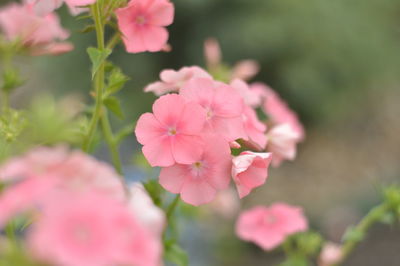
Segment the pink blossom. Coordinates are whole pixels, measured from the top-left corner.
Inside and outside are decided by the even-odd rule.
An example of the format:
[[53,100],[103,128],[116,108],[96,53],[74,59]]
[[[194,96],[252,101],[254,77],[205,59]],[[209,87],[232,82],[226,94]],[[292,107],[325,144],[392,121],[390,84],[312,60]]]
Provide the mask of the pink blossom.
[[91,192],[83,194],[60,194],[42,208],[41,214],[33,225],[28,236],[28,243],[31,251],[38,259],[59,265],[90,266],[125,264],[143,266],[155,266],[160,265],[161,250],[159,241],[136,222],[135,218],[127,208],[120,202],[101,194]]
[[246,106],[244,109],[243,117],[244,123],[244,127],[245,131],[248,136],[249,137],[244,139],[247,141],[248,146],[250,146],[257,150],[262,150],[266,147],[267,143],[267,137],[265,133],[267,129],[267,126],[259,120],[255,111],[250,107]]
[[280,124],[275,126],[269,130],[267,134],[268,140],[267,150],[273,153],[272,165],[276,167],[280,165],[283,160],[294,160],[296,156],[297,150],[297,145],[300,141],[298,133],[288,124]]
[[[300,140],[303,140],[305,136],[304,129],[298,118],[296,113],[289,108],[286,102],[283,101],[277,93],[270,88],[264,85],[265,97],[263,108],[264,112],[267,114],[274,124],[285,124],[283,123],[289,124],[298,135]],[[261,84],[257,86],[262,86]]]
[[231,158],[229,144],[220,136],[214,135],[204,137],[205,144],[203,153],[199,160],[191,164],[177,164],[161,169],[159,183],[167,190],[173,193],[180,194],[183,201],[196,206],[210,202],[214,199],[218,190],[226,189],[228,187],[230,180]]
[[142,150],[146,158],[152,166],[160,166],[165,167],[173,165],[174,163],[191,164],[199,159],[203,151],[203,144],[199,135],[202,131],[205,123],[206,116],[205,112],[201,106],[193,102],[187,102],[182,96],[175,94],[170,94],[160,97],[153,105],[153,113],[145,113],[139,119],[135,130],[136,136],[139,142],[144,145]]
[[254,108],[260,106],[262,101],[262,96],[258,93],[250,88],[248,84],[242,80],[240,79],[234,79],[230,84],[230,86],[236,90],[242,97],[245,103],[249,106]]
[[338,264],[342,258],[342,247],[339,245],[331,242],[327,242],[323,247],[319,257],[318,264],[320,266],[333,266]]
[[240,95],[228,85],[205,78],[192,78],[179,93],[185,98],[190,101],[196,102],[200,104],[206,112],[207,116],[206,130],[215,133],[221,134],[228,142],[243,138],[248,138],[244,130],[243,114],[244,104]]
[[213,38],[209,38],[205,40],[204,45],[204,55],[207,63],[207,67],[209,68],[213,68],[218,67],[218,66],[221,62],[222,58],[221,50],[219,44],[217,40]]
[[242,60],[237,63],[233,68],[231,76],[231,79],[236,79],[249,80],[255,76],[259,72],[260,68],[259,64],[256,61],[252,60]]
[[163,70],[160,74],[161,81],[155,82],[148,85],[144,90],[146,92],[152,92],[156,95],[159,96],[166,93],[171,92],[178,92],[190,79],[195,78],[212,78],[206,71],[201,68],[196,66],[190,67],[184,67],[177,71],[170,69]]
[[166,218],[164,212],[154,204],[151,198],[141,183],[135,183],[129,187],[130,197],[128,205],[137,218],[140,223],[145,227],[147,227],[149,231],[153,232],[156,236],[161,236],[166,224]]
[[12,3],[0,9],[0,29],[3,33],[6,39],[11,42],[18,41],[34,55],[49,54],[58,54],[62,52],[67,52],[73,49],[73,47],[70,43],[61,42],[69,37],[69,33],[61,27],[58,16],[54,13],[50,13],[43,17],[36,15],[31,6]]
[[33,9],[35,13],[41,16],[44,16],[52,12],[62,6],[63,3],[65,2],[68,6],[72,14],[75,15],[81,12],[82,11],[86,11],[87,9],[82,7],[85,6],[90,5],[96,2],[96,0],[25,0],[24,2],[29,4],[32,5]]
[[211,204],[210,205],[210,209],[215,213],[221,216],[226,219],[230,219],[234,217],[237,213],[239,210],[240,206],[240,202],[236,192],[233,188],[229,188],[218,192],[215,198]]
[[148,51],[155,52],[162,50],[168,39],[168,32],[164,27],[172,24],[174,15],[174,5],[168,0],[131,0],[126,7],[117,9],[116,13],[118,21],[119,30],[123,33],[123,40],[127,51],[131,53],[136,53]]
[[288,235],[307,230],[308,226],[306,218],[304,216],[301,208],[292,206],[282,203],[275,203],[268,208],[263,206],[258,206],[246,211],[242,212],[238,219],[236,226],[236,234],[243,240],[253,242],[265,250],[271,250],[283,243],[283,242]]
[[253,189],[262,185],[263,185],[268,177],[268,168],[272,158],[272,153],[256,153],[249,151],[245,151],[247,152],[243,152],[232,160],[232,176],[239,194],[240,198],[247,196]]

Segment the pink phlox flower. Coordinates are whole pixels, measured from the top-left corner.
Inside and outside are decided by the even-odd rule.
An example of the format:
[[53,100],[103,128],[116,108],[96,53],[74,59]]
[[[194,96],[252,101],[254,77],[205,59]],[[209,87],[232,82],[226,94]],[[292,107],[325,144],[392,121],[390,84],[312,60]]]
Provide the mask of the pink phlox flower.
[[225,189],[229,186],[231,174],[231,158],[229,145],[220,135],[209,135],[204,137],[205,146],[204,151],[199,160],[191,164],[176,164],[172,166],[161,169],[159,181],[164,188],[172,193],[180,194],[183,201],[196,206],[210,202],[215,198],[217,191]]
[[247,141],[247,146],[251,147],[259,151],[264,150],[267,144],[267,138],[266,134],[267,127],[264,123],[259,120],[255,111],[251,107],[247,106],[244,109],[243,117],[244,123],[244,128],[248,138],[243,139]]
[[308,224],[306,218],[305,218],[301,208],[281,203],[276,203],[268,207],[258,206],[241,213],[236,224],[236,234],[243,240],[253,242],[265,250],[271,250],[283,243],[287,236],[295,233],[304,231],[308,229]]
[[268,139],[267,150],[273,153],[273,157],[272,164],[275,167],[279,166],[283,160],[294,160],[296,156],[297,150],[297,145],[300,141],[298,133],[288,124],[280,124],[273,127],[268,131],[267,135]]
[[232,80],[236,79],[249,80],[254,77],[258,73],[260,69],[260,65],[255,60],[251,60],[247,59],[249,60],[244,60],[240,61],[234,65],[232,72],[231,77]]
[[206,129],[209,133],[216,133],[222,135],[229,142],[242,138],[246,139],[247,135],[244,129],[243,112],[244,108],[244,104],[243,100],[239,94],[229,86],[223,83],[206,78],[193,78],[180,90],[180,94],[189,101],[196,102],[202,106],[205,111],[207,116]]
[[155,82],[148,85],[144,90],[146,92],[152,92],[156,95],[159,96],[166,93],[171,92],[179,92],[180,89],[185,86],[188,81],[193,78],[212,78],[206,71],[199,67],[195,66],[189,67],[184,67],[177,71],[170,69],[163,70],[160,74],[161,81]]
[[338,264],[342,258],[343,254],[341,246],[332,242],[329,242],[325,243],[320,254],[318,261],[318,265],[321,266],[333,266]]
[[82,12],[84,12],[88,10],[87,8],[84,8],[84,6],[90,5],[96,2],[96,0],[25,0],[24,2],[32,6],[36,14],[42,16],[48,15],[50,13],[61,7],[64,2],[68,5],[69,8],[72,15],[76,15]]
[[249,151],[245,151],[238,156],[233,158],[232,163],[232,176],[235,183],[240,198],[247,196],[253,189],[262,185],[263,185],[268,177],[268,169],[272,159],[272,153],[257,153]]
[[32,55],[51,54],[58,54],[62,52],[67,52],[73,49],[72,43],[61,42],[69,37],[69,33],[61,27],[58,16],[54,13],[50,13],[44,16],[37,16],[30,5],[24,5],[12,3],[0,9],[0,29],[8,41],[20,41],[29,51]]
[[172,23],[174,15],[174,5],[168,0],[131,0],[126,7],[117,9],[115,12],[117,16],[119,28],[123,35],[123,39],[127,52],[133,53],[146,52],[144,51],[156,52],[162,50],[168,39],[168,31],[164,28]]
[[135,131],[138,142],[144,145],[142,149],[143,153],[150,165],[155,166],[167,167],[176,163],[187,164],[191,164],[199,159],[203,151],[203,144],[200,135],[203,130],[206,118],[205,110],[198,104],[194,102],[187,101],[182,96],[175,94],[167,94],[157,99],[153,105],[153,113],[145,113],[139,119]]
[[230,84],[230,86],[236,90],[242,97],[245,103],[249,106],[255,108],[261,105],[261,103],[263,99],[261,95],[255,91],[251,89],[247,83],[240,79],[234,79]]
[[166,224],[166,218],[164,212],[158,207],[153,203],[153,201],[141,183],[135,183],[130,186],[129,191],[130,197],[128,205],[141,224],[156,235],[159,236],[162,234]]

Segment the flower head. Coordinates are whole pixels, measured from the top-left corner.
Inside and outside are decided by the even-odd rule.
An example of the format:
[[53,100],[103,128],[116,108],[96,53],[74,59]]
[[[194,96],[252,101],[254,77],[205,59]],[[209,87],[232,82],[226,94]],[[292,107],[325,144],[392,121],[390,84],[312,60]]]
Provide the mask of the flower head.
[[117,9],[116,13],[118,21],[119,30],[123,33],[123,40],[127,51],[131,53],[136,53],[148,51],[153,52],[160,51],[166,45],[168,38],[168,32],[164,27],[172,24],[174,15],[174,5],[168,0],[131,0],[126,7]]
[[268,207],[259,206],[243,212],[239,217],[236,226],[236,234],[243,240],[253,242],[265,250],[270,250],[280,245],[288,235],[307,230],[308,227],[306,218],[304,216],[301,208],[292,206],[282,203],[276,203],[267,208]]
[[272,163],[275,167],[280,165],[283,160],[294,160],[296,156],[297,150],[297,145],[300,141],[298,133],[288,124],[281,124],[276,126],[275,126],[268,131],[267,135],[268,139],[267,150],[273,153],[273,158]]
[[228,142],[243,138],[247,138],[244,128],[243,117],[242,117],[244,106],[243,100],[239,94],[229,86],[223,83],[206,78],[193,78],[180,90],[180,94],[186,99],[200,104],[207,115],[206,129],[211,133],[216,133],[222,135]]
[[172,166],[161,169],[159,180],[160,184],[167,190],[173,193],[180,193],[182,200],[188,203],[196,206],[210,202],[215,198],[217,191],[228,187],[230,180],[231,158],[229,145],[221,136],[215,135],[204,137],[204,151],[199,159],[195,162],[191,164],[176,164]]
[[144,145],[142,150],[146,158],[152,166],[160,166],[165,167],[173,165],[174,163],[189,164],[198,160],[203,152],[203,143],[199,136],[203,129],[206,117],[205,111],[201,106],[194,102],[188,102],[182,96],[174,94],[169,94],[161,97],[153,103],[153,113],[145,113],[139,119],[135,130],[136,136],[139,142]]
[[233,158],[232,173],[233,179],[236,185],[240,198],[247,196],[253,189],[260,186],[264,184],[268,176],[268,168],[272,158],[272,153],[256,153],[248,151],[241,153],[238,157]]

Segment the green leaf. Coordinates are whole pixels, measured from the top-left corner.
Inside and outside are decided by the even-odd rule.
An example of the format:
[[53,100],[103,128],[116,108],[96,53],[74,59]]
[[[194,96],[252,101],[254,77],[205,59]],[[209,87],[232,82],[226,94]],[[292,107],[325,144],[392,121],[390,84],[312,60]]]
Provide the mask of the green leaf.
[[128,77],[124,74],[123,73],[120,68],[114,67],[108,77],[108,84],[106,89],[106,93],[107,95],[111,95],[116,93],[122,89],[125,84],[129,79],[129,77]]
[[189,259],[187,254],[180,246],[175,243],[168,245],[167,243],[164,256],[166,260],[173,263],[178,266],[188,266],[189,264]]
[[352,227],[354,226],[350,227],[345,231],[342,242],[350,241],[357,242],[362,241],[365,236],[363,232],[361,232],[354,227]]
[[284,261],[284,262],[279,265],[281,266],[308,266],[310,265],[306,257],[299,255],[295,255],[297,256],[291,256]]
[[112,52],[112,50],[110,49],[99,50],[99,49],[93,47],[89,47],[87,50],[87,52],[89,55],[90,59],[92,63],[92,80],[100,67],[105,61]]
[[108,110],[109,110],[113,113],[118,117],[121,119],[124,119],[124,115],[119,101],[116,97],[107,97],[107,98],[103,100],[104,105],[106,106]]

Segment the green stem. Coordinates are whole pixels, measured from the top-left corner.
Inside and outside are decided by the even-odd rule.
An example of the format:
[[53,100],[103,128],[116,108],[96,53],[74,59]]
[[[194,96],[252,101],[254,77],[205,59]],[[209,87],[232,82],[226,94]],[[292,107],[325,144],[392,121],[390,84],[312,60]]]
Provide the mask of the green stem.
[[[92,117],[90,122],[88,131],[83,143],[82,149],[87,152],[89,151],[91,142],[98,125],[99,120],[102,115],[102,108],[104,80],[104,68],[105,64],[103,62],[97,72],[95,76],[94,84],[96,95],[95,109]],[[105,49],[104,38],[104,25],[102,21],[101,8],[100,10],[99,1],[92,5],[91,10],[95,25],[97,40],[98,49],[102,51]]]
[[117,172],[122,175],[122,164],[121,162],[117,143],[114,136],[113,135],[112,131],[106,110],[103,110],[103,114],[101,118],[102,130],[107,143],[110,151],[113,164]]
[[180,196],[178,195],[180,194],[176,195],[173,201],[168,207],[166,211],[166,215],[167,221],[169,221],[173,214],[180,201]]
[[116,32],[111,38],[108,42],[106,46],[107,49],[113,49],[121,40],[121,34],[118,32]]
[[15,226],[14,221],[13,223],[12,221],[8,223],[5,228],[5,232],[8,239],[11,243],[16,243],[17,239],[16,237],[15,230],[16,229]]
[[[365,216],[353,230],[357,235],[364,236],[370,228],[373,225],[377,222],[379,222],[386,212],[390,210],[390,206],[386,203],[382,203],[382,204],[375,207]],[[357,237],[353,238],[350,238],[343,243],[342,248],[342,255],[341,260],[336,264],[341,264],[350,254],[354,249],[363,239],[363,237]]]

